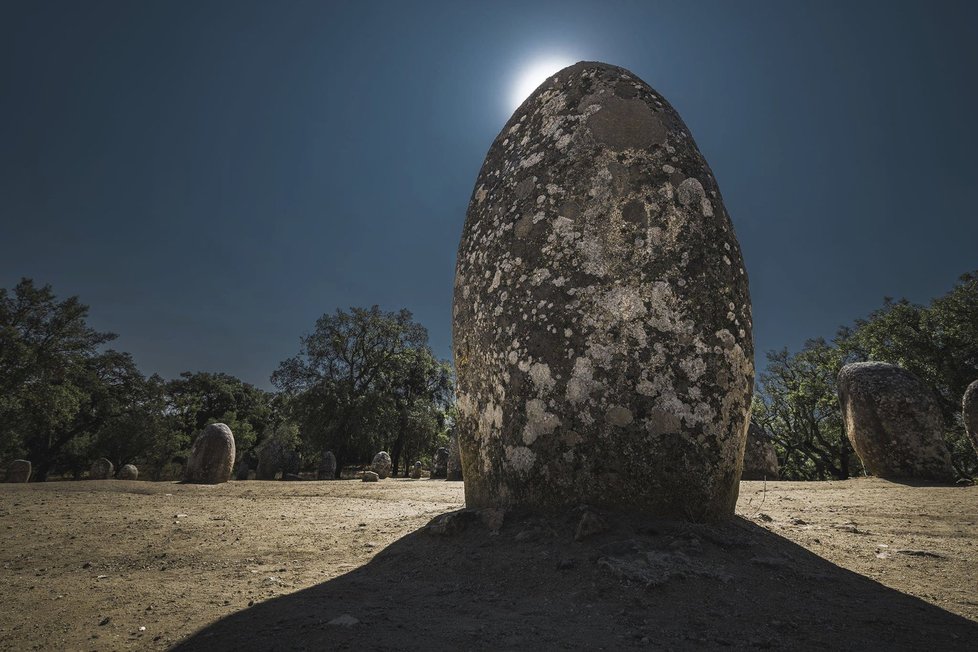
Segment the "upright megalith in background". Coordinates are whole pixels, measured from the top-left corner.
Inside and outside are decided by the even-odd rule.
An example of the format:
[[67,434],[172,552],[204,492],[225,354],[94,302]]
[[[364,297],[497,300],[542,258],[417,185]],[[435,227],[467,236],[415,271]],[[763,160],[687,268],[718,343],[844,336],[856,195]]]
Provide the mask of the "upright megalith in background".
[[215,423],[207,426],[194,442],[184,475],[184,482],[199,484],[216,484],[226,482],[230,480],[235,457],[235,443],[231,429],[224,423]]
[[449,453],[447,462],[446,475],[446,480],[451,481],[459,481],[463,480],[463,476],[461,462],[460,450],[457,433],[450,436],[448,449]]
[[845,365],[838,376],[839,399],[848,438],[868,473],[885,479],[917,479],[951,483],[955,478],[949,451],[943,437],[943,417],[933,392],[912,373],[896,365],[879,362],[862,362]]
[[422,464],[420,461],[416,461],[410,470],[410,478],[415,479],[422,479]]
[[241,460],[238,466],[238,469],[235,478],[238,481],[246,481],[250,479],[251,468],[249,464],[246,460]]
[[5,478],[5,482],[10,483],[24,483],[28,482],[32,471],[32,466],[30,461],[21,459],[15,459],[7,466]]
[[966,431],[976,451],[978,451],[978,379],[969,385],[964,394],[962,402],[963,414],[963,419]]
[[376,473],[379,479],[386,479],[391,474],[392,462],[390,455],[385,451],[380,451],[373,457],[371,469],[375,473]]
[[634,509],[665,516],[707,521],[734,513],[754,377],[751,304],[740,248],[713,175],[679,116],[662,96],[626,69],[583,61],[552,76],[523,103],[493,142],[474,187],[458,252],[454,296],[454,356],[458,379],[458,427],[467,506],[515,505],[544,508],[583,504]]
[[770,436],[761,426],[751,422],[748,429],[741,480],[778,480],[779,466],[776,451]]
[[317,471],[317,480],[331,480],[335,479],[337,462],[334,453],[331,451],[325,451],[321,456],[320,462]]
[[112,462],[106,458],[101,458],[92,463],[89,473],[90,479],[109,479],[113,477],[114,471],[114,466]]
[[447,476],[447,469],[449,457],[450,456],[448,448],[443,447],[439,447],[436,451],[432,459],[431,478],[436,479],[445,479]]
[[138,479],[138,468],[132,464],[126,464],[120,468],[118,475],[118,479],[123,480],[129,480],[134,481]]

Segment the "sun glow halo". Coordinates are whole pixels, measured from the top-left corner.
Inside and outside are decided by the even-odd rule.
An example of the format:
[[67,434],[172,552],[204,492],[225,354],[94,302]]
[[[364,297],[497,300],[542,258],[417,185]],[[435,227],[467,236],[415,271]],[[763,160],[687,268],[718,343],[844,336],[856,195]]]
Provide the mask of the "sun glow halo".
[[511,108],[515,110],[540,85],[550,76],[574,62],[561,58],[548,58],[535,61],[521,71],[514,86],[511,98]]

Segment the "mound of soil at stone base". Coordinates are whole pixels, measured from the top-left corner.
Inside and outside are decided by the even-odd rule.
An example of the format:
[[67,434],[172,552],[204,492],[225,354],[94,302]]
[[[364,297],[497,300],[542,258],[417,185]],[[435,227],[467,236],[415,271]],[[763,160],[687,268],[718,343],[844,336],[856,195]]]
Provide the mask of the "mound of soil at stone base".
[[830,483],[743,482],[737,518],[716,526],[683,524],[580,509],[546,517],[513,513],[461,511],[461,484],[438,481],[387,480],[380,482],[234,482],[214,487],[113,481],[0,486],[0,554],[6,586],[0,618],[0,649],[88,649],[175,648],[180,650],[455,649],[781,648],[972,649],[978,637],[978,560],[978,487],[913,486],[863,479]]

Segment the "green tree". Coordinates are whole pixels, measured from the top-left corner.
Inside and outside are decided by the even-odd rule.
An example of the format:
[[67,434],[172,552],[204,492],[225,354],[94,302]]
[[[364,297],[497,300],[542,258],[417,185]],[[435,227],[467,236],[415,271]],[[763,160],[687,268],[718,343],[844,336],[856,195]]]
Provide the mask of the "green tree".
[[234,433],[237,457],[242,458],[250,453],[257,441],[257,433],[263,432],[274,420],[273,395],[227,373],[185,372],[178,378],[166,383],[167,411],[174,419],[176,428],[183,434],[187,449],[192,443],[193,439],[206,425],[216,422],[226,423]]
[[791,355],[786,349],[767,353],[767,368],[760,374],[751,418],[770,433],[778,450],[782,477],[786,479],[847,479],[860,465],[845,432],[838,401],[836,378],[844,363],[842,353],[838,348],[822,339],[807,341],[801,351]]
[[26,454],[35,466],[34,478],[40,481],[47,477],[68,445],[83,437],[90,437],[109,420],[117,416],[125,403],[130,382],[141,377],[129,355],[101,348],[116,336],[96,331],[87,324],[88,308],[75,297],[59,301],[49,285],[38,287],[29,279],[22,279],[12,292],[0,288],[0,448],[5,455]]
[[[272,376],[272,383],[287,395],[293,415],[309,447],[319,450],[332,449],[337,459],[337,473],[348,460],[367,462],[379,449],[405,448],[412,416],[422,411],[425,404],[437,410],[439,404],[447,403],[451,385],[446,363],[436,361],[428,346],[427,331],[414,321],[409,311],[385,312],[375,306],[369,309],[355,308],[321,316],[312,333],[301,338],[300,353],[282,362]],[[431,441],[438,433],[427,429]]]

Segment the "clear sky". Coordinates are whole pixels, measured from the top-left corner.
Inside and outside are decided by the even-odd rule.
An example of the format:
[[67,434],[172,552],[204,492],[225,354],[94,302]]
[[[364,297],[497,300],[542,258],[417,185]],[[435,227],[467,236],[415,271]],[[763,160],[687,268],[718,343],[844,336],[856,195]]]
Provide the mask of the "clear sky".
[[767,349],[799,345],[869,312],[888,294],[923,302],[949,289],[960,273],[978,268],[978,118],[978,3],[964,2],[515,2],[275,2],[73,1],[0,1],[0,285],[9,288],[23,275],[51,285],[60,296],[76,294],[90,306],[94,326],[121,334],[116,347],[133,353],[142,370],[171,377],[185,370],[226,371],[263,387],[279,361],[298,351],[298,339],[322,313],[355,305],[410,309],[429,330],[436,353],[450,358],[451,306],[455,254],[469,196],[484,154],[513,109],[512,92],[522,72],[543,60],[599,60],[627,67],[666,96],[684,118],[715,174],[743,248],[752,290],[758,362]]

